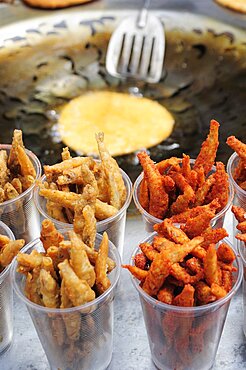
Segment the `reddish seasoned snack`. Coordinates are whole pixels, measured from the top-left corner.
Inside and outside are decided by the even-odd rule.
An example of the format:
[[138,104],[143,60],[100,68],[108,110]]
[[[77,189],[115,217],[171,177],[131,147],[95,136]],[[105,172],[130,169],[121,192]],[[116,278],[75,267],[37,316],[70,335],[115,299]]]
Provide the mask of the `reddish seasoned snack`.
[[233,211],[234,215],[238,222],[237,229],[242,232],[240,233],[238,233],[235,237],[245,243],[245,247],[246,245],[246,211],[244,208],[235,206],[233,204],[232,209],[232,213]]
[[[128,269],[133,275],[141,281],[141,286],[149,295],[166,303],[175,305],[190,306],[202,305],[220,298],[228,293],[229,289],[232,285],[232,274],[234,270],[233,263],[235,256],[233,250],[223,241],[216,250],[216,244],[228,235],[225,229],[213,229],[208,225],[214,214],[209,210],[206,209],[197,216],[190,218],[182,225],[182,229],[173,224],[172,220],[166,218],[162,223],[155,225],[154,229],[159,233],[153,239],[151,243],[140,243],[141,253],[136,254],[134,261],[135,266],[129,265],[123,265],[123,267]],[[204,222],[195,222],[200,215]]]
[[229,181],[223,162],[217,162],[215,172],[213,166],[215,162],[217,149],[219,144],[218,138],[219,130],[219,123],[213,119],[210,124],[210,130],[206,139],[203,143],[200,152],[195,161],[191,161],[189,156],[184,154],[182,159],[173,157],[162,161],[156,164],[150,159],[146,152],[142,152],[138,153],[138,157],[143,169],[144,176],[139,188],[139,201],[142,207],[151,215],[161,220],[167,217],[171,217],[174,222],[185,222],[190,215],[199,217],[200,211],[204,208],[209,209],[216,214],[228,204],[229,194]]
[[235,136],[229,136],[227,140],[227,144],[238,154],[239,158],[238,164],[237,165],[234,171],[233,176],[234,179],[241,188],[246,191],[246,144],[237,139]]
[[201,211],[203,218],[208,215],[206,222],[199,222],[198,230],[194,220],[201,214],[197,214],[192,218],[187,217],[187,221],[183,224],[183,230],[173,224],[172,220],[166,219],[154,227],[158,234],[150,237],[138,247],[142,250],[134,256],[132,265],[124,265],[139,282],[134,279],[134,284],[137,288],[140,298],[153,359],[164,368],[175,369],[184,369],[197,368],[201,364],[207,364],[214,355],[208,356],[208,347],[211,352],[216,348],[210,345],[216,340],[226,303],[220,299],[230,299],[228,292],[232,291],[235,281],[235,273],[237,269],[234,265],[235,255],[229,244],[222,240],[227,234],[226,230],[222,229],[213,230],[209,225],[209,221],[213,214],[210,209],[203,207]]
[[[145,177],[145,181],[147,184],[149,195],[149,200],[148,205],[149,203],[148,211],[154,216],[162,219],[166,213],[168,208],[168,196],[164,188],[163,183],[163,179],[160,173],[156,167],[154,163],[149,157],[146,152],[138,153],[138,157],[141,164],[144,170]],[[142,193],[141,197],[145,199],[147,196],[146,191],[142,185]],[[143,203],[145,204],[145,200]],[[147,204],[147,198],[146,202]]]

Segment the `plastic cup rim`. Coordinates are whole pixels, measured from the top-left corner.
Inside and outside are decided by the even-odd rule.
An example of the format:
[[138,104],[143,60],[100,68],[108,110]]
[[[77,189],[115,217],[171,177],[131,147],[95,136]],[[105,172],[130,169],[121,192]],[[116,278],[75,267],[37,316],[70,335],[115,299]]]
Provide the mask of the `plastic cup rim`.
[[[157,308],[164,310],[172,311],[178,313],[201,313],[218,308],[228,302],[234,296],[241,284],[243,276],[243,267],[239,258],[228,237],[226,237],[220,242],[224,241],[230,245],[233,250],[236,257],[236,261],[238,270],[238,274],[237,279],[235,283],[230,291],[226,296],[211,303],[202,306],[188,307],[181,307],[173,305],[169,305],[159,301],[149,295],[140,287],[139,282],[136,278],[131,275],[131,279],[134,286],[138,292],[140,296]],[[138,244],[151,241],[155,235],[159,235],[155,232],[147,237],[142,241]],[[134,257],[139,250],[139,247],[136,247],[131,255],[130,260],[130,264],[133,264]]]
[[[128,175],[121,169],[120,168],[121,171],[126,184],[127,194],[126,200],[124,204],[120,210],[114,215],[110,217],[100,221],[97,221],[96,226],[97,224],[97,228],[102,227],[118,218],[128,207],[131,201],[132,195],[132,183]],[[41,206],[39,200],[39,198],[44,198],[39,195],[39,187],[40,186],[36,185],[34,191],[34,201],[35,205],[42,216],[49,219],[60,228],[72,229],[73,225],[71,224],[62,222],[55,219],[50,216]],[[46,175],[45,174],[40,178],[41,182],[42,182],[46,179]]]
[[246,247],[243,241],[239,240],[241,241],[238,240],[238,242],[241,242],[237,244],[239,244],[238,247],[239,254],[242,260],[244,265],[246,266],[246,258],[243,253],[244,250],[245,252],[246,248]]
[[[25,151],[29,158],[31,158],[34,162],[37,168],[36,169],[36,175],[34,183],[27,189],[16,197],[10,200],[5,201],[0,204],[0,208],[3,207],[10,205],[22,199],[23,198],[32,191],[35,186],[35,182],[40,178],[42,171],[41,163],[40,162],[37,156],[31,151],[25,148]],[[11,149],[12,145],[8,144],[0,144],[0,149]]]
[[[5,235],[9,237],[10,240],[15,240],[15,237],[12,231],[4,222],[0,221],[0,229],[3,229],[6,233]],[[0,274],[0,281],[3,280],[8,273],[10,269],[12,261],[8,266],[6,266]],[[1,233],[2,235],[2,230]]]
[[[158,224],[162,222],[166,218],[162,219],[159,219],[153,216],[144,209],[140,203],[138,197],[138,189],[143,179],[144,174],[142,171],[141,174],[138,176],[133,185],[133,199],[136,206],[139,211],[144,217],[148,219],[154,224]],[[231,205],[234,197],[234,190],[233,186],[229,180],[229,196],[228,201],[225,207],[221,210],[212,218],[211,223],[213,223],[217,221],[223,214],[227,212]]]
[[246,198],[246,191],[241,188],[234,179],[233,176],[232,172],[232,168],[231,168],[234,161],[240,157],[238,155],[235,151],[229,158],[227,164],[227,172],[229,175],[230,181],[231,181],[233,185],[236,190],[237,196],[239,192],[240,193],[239,197],[242,196]]
[[[92,307],[95,305],[98,305],[107,298],[114,289],[119,279],[120,275],[121,258],[117,249],[113,243],[109,240],[109,250],[113,252],[114,256],[114,260],[116,263],[115,270],[116,268],[116,276],[114,281],[111,285],[103,294],[96,298],[92,301],[82,305],[69,308],[50,308],[39,305],[29,300],[23,293],[17,284],[15,277],[17,273],[16,270],[17,265],[17,261],[16,256],[10,265],[11,269],[11,279],[13,283],[13,288],[17,296],[29,307],[34,308],[43,312],[48,313],[57,313],[55,314],[71,313],[75,311],[81,310],[83,311]],[[27,244],[24,248],[22,248],[21,252],[24,253],[39,243],[40,243],[40,238],[37,238]],[[63,233],[67,233],[69,229],[59,229],[59,232]],[[102,235],[97,233],[96,236],[97,239],[102,240]]]

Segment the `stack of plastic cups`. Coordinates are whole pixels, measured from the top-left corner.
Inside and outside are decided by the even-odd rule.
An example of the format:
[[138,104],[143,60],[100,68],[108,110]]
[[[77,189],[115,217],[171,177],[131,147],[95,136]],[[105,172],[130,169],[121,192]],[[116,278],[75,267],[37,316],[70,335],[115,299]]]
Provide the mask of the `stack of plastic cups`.
[[[17,239],[23,239],[27,242],[31,241],[39,235],[40,231],[40,218],[33,201],[33,191],[35,184],[34,182],[28,189],[15,198],[4,202],[0,204],[0,220],[10,227],[14,234]],[[40,162],[36,156],[29,150],[25,149],[25,151],[34,166],[36,172],[36,176],[35,180],[39,179],[42,171]],[[9,153],[12,145],[2,144],[0,146],[0,150],[5,150]]]
[[244,242],[238,240],[238,249],[241,259],[242,259],[244,275],[243,278],[243,312],[244,316],[243,325],[243,329],[245,337],[246,337],[246,246]]
[[[230,181],[233,186],[235,193],[233,204],[240,207],[244,208],[246,211],[246,191],[241,188],[234,179],[234,173],[239,161],[239,156],[235,153],[233,154],[232,154],[228,161],[227,168],[227,173],[228,171]],[[234,216],[233,220],[234,220],[233,228],[234,236],[237,232],[237,231],[236,227],[237,223]]]
[[[131,201],[132,195],[132,184],[130,179],[126,173],[121,170],[122,175],[126,188],[126,199],[124,204],[117,214],[111,217],[101,221],[98,221],[96,226],[97,228],[97,232],[101,234],[105,231],[107,232],[110,241],[115,245],[119,252],[121,257],[123,256],[123,250],[125,230],[126,216],[127,209]],[[49,219],[53,222],[57,229],[72,229],[74,225],[58,221],[53,218],[47,213],[46,206],[46,198],[39,196],[39,189],[37,186],[34,191],[34,200],[37,208],[41,216],[41,220],[45,219]],[[44,175],[41,179],[42,182],[46,181],[46,176]]]
[[[218,347],[227,315],[231,299],[235,294],[240,286],[242,280],[243,270],[239,259],[236,256],[235,266],[237,270],[234,274],[234,284],[230,292],[223,298],[211,303],[202,306],[190,307],[182,307],[166,304],[159,301],[150,296],[142,289],[138,280],[132,277],[133,284],[137,291],[140,299],[151,353],[152,359],[158,369],[163,370],[183,369],[196,370],[208,370],[212,368],[215,360]],[[138,247],[131,256],[130,263],[133,264],[135,255],[141,252]],[[151,243],[156,233],[152,233],[144,242]],[[223,241],[232,246],[226,237]]]
[[[94,300],[83,305],[75,307],[62,309],[58,308],[49,308],[41,306],[32,302],[25,296],[24,287],[24,283],[25,277],[16,271],[18,261],[14,260],[11,272],[15,292],[21,300],[25,303],[33,322],[49,363],[52,370],[83,369],[90,369],[105,370],[111,361],[113,348],[113,302],[115,293],[115,289],[120,275],[120,257],[118,252],[113,244],[109,241],[109,257],[115,261],[116,267],[112,270],[108,276],[111,282],[111,286],[104,293]],[[24,248],[21,252],[30,254],[34,249],[42,253],[44,250],[40,239],[35,239]],[[101,235],[97,234],[96,238],[95,249],[98,249],[102,239]],[[59,230],[67,238],[67,230]]]
[[[5,268],[0,274],[0,355],[6,351],[10,346],[12,341],[13,333],[13,293],[10,274],[10,270],[11,264]],[[0,234],[5,235],[11,240],[15,240],[14,236],[12,232],[7,225],[0,221]]]

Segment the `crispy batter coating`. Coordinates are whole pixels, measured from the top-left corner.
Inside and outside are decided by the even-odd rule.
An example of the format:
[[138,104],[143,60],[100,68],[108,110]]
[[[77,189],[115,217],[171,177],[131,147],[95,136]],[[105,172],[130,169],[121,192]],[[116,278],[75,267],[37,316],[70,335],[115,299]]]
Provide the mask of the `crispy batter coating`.
[[191,307],[194,305],[194,296],[195,290],[193,286],[189,284],[186,284],[183,289],[182,292],[173,299],[173,304],[178,305],[176,306]]
[[41,234],[40,239],[43,244],[44,249],[46,250],[51,246],[59,246],[59,244],[64,238],[62,234],[57,231],[54,225],[51,220],[45,219],[42,223]]
[[118,209],[120,209],[124,203],[126,198],[126,190],[122,176],[118,165],[115,159],[111,157],[104,143],[104,135],[101,131],[100,133],[96,134],[96,139],[97,141],[99,154],[102,162],[102,167],[104,171],[108,184],[109,189],[108,190],[111,205]]
[[95,299],[95,293],[90,287],[88,283],[84,280],[79,279],[79,278],[74,271],[67,260],[64,261],[58,265],[62,279],[64,279],[65,286],[65,290],[67,295],[75,307],[76,306],[83,305],[83,304],[91,301]]
[[6,245],[5,243],[4,248],[2,248],[0,255],[0,267],[5,267],[11,263],[13,259],[17,254],[22,247],[24,246],[25,242],[22,238],[18,240],[9,241]]
[[213,201],[211,200],[216,199],[220,202],[220,206],[219,210],[223,209],[227,204],[228,203],[229,195],[229,181],[228,174],[226,173],[224,164],[221,162],[217,162],[216,165],[216,171],[214,174],[215,181],[213,185],[212,183],[212,188],[210,193],[208,194],[207,201]]
[[44,305],[45,306],[51,308],[57,308],[60,306],[59,297],[59,287],[57,283],[50,273],[44,269],[41,269],[40,272],[39,276],[40,282],[40,291]]
[[194,166],[195,171],[198,168],[203,166],[205,175],[207,175],[211,169],[215,161],[217,150],[219,143],[218,136],[219,126],[220,126],[218,122],[214,120],[211,120],[210,125],[210,130],[208,135],[206,139],[203,143],[200,152],[197,157]]
[[72,246],[70,252],[70,259],[71,257],[70,263],[73,268],[74,271],[81,280],[85,280],[89,285],[92,288],[95,282],[96,276],[94,269],[94,267],[92,266],[86,253],[82,246],[74,245],[72,243]]
[[98,252],[98,254],[95,265],[96,281],[96,289],[99,294],[103,294],[110,286],[111,284],[109,279],[107,275],[107,261],[109,244],[108,237],[106,232],[103,233],[103,238],[100,245]]
[[162,219],[165,215],[167,211],[168,205],[168,196],[163,186],[162,176],[156,167],[154,163],[147,154],[146,152],[140,152],[137,156],[144,170],[144,174],[146,181],[148,185],[149,193],[149,213],[155,217]]
[[207,253],[204,259],[204,270],[205,278],[206,282],[211,286],[213,282],[214,283],[218,284],[219,282],[219,275],[217,261],[217,255],[216,251],[215,246],[216,245],[212,244],[208,247]]
[[147,182],[145,178],[143,178],[143,180],[141,182],[139,192],[139,201],[142,207],[147,211],[149,210],[149,193],[148,186]]
[[237,152],[238,156],[244,161],[242,162],[246,162],[246,144],[239,140],[234,136],[229,136],[231,137],[228,137],[226,142],[233,150]]

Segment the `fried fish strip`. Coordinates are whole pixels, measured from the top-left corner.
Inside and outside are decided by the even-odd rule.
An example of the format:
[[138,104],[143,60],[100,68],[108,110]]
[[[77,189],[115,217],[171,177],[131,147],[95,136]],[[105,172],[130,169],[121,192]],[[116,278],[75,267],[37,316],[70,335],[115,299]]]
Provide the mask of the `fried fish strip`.
[[174,223],[186,223],[189,218],[193,218],[197,216],[201,213],[207,210],[209,210],[215,213],[220,208],[220,204],[218,201],[218,199],[213,199],[211,202],[205,205],[199,206],[192,208],[188,209],[180,214],[174,215],[169,219]]
[[165,236],[167,237],[176,243],[181,244],[188,242],[189,240],[188,236],[186,235],[184,231],[174,225],[173,224],[171,220],[167,219],[164,220],[164,221],[159,224],[154,225],[154,230],[160,234]]
[[94,284],[96,279],[96,275],[94,269],[94,268],[91,264],[85,250],[84,250],[82,246],[77,245],[73,245],[73,242],[72,245],[70,252],[70,263],[74,271],[81,280],[85,280],[89,285],[91,288]]
[[51,166],[47,165],[44,166],[44,172],[48,179],[54,174],[61,174],[63,171],[68,170],[69,170],[76,167],[81,166],[81,164],[85,162],[88,163],[88,161],[91,161],[92,159],[88,157],[74,157],[70,159],[68,159],[66,160]]
[[136,277],[138,280],[143,281],[144,281],[148,274],[148,271],[146,270],[144,270],[136,266],[128,265],[122,265],[122,267],[128,269],[134,277]]
[[234,214],[236,218],[239,223],[244,222],[246,219],[246,210],[244,210],[244,208],[233,205],[231,209]]
[[246,160],[246,144],[245,144],[239,140],[234,136],[229,136],[231,137],[228,137],[226,142],[238,155],[243,161],[245,164]]
[[212,294],[211,289],[204,281],[199,281],[195,286],[195,293],[196,297],[198,300],[200,305],[203,305],[212,302],[216,300],[216,297]]
[[25,245],[25,240],[21,239],[16,240],[10,241],[9,242],[9,243],[5,245],[1,252],[0,257],[0,265],[4,267],[5,267],[11,263],[13,259],[17,254],[21,248]]
[[114,206],[115,208],[120,209],[121,207],[121,200],[117,182],[114,175],[114,171],[116,170],[115,160],[111,157],[109,153],[105,147],[103,140],[104,140],[104,136],[103,133],[100,133],[96,135],[96,139],[98,144],[98,148],[102,162],[102,165],[108,185],[108,190],[110,201],[110,205]]
[[7,166],[7,162],[8,158],[7,153],[5,150],[0,150],[0,186],[3,187],[9,180],[9,170]]
[[217,254],[218,260],[219,260],[225,263],[230,264],[236,259],[235,255],[233,251],[229,246],[229,245],[224,242],[220,244],[217,250]]
[[22,185],[23,191],[27,190],[30,186],[32,186],[35,181],[35,179],[32,175],[28,175],[24,176],[19,175],[18,177]]
[[0,234],[0,250],[7,244],[8,244],[10,240],[8,236]]
[[72,158],[70,154],[69,148],[67,147],[66,147],[62,149],[62,155],[61,153],[62,161],[64,161],[69,159],[73,159]]
[[158,300],[164,303],[168,304],[172,304],[172,303],[174,296],[174,290],[175,286],[172,285],[165,282],[163,286],[159,291],[157,295]]
[[61,263],[58,264],[58,268],[59,268],[62,279],[64,279],[65,286],[65,290],[68,297],[71,301],[74,306],[77,306],[82,305],[95,299],[95,293],[90,287],[88,283],[84,280],[79,279],[79,277],[77,276],[67,260],[66,260]]
[[[195,207],[198,206],[202,206],[204,203],[206,197],[209,192],[216,181],[215,175],[213,174],[209,176],[202,185],[202,186],[197,189],[195,196],[195,204],[194,202]],[[211,199],[214,199],[216,197],[211,197]]]
[[176,214],[184,212],[184,211],[188,209],[190,204],[194,202],[195,198],[195,194],[194,191],[182,174],[173,172],[171,175],[175,182],[177,188],[178,188],[183,192],[177,198],[175,202],[172,203],[171,208],[171,214]]
[[41,266],[43,259],[43,255],[36,250],[33,250],[30,254],[22,253],[18,253],[17,255],[18,267],[17,271],[21,273],[26,273],[31,271],[35,268],[39,266]]
[[202,146],[200,152],[197,157],[195,161],[194,168],[194,170],[198,169],[199,167],[203,167],[206,176],[211,169],[214,163],[219,143],[218,136],[219,126],[220,126],[218,122],[214,120],[211,120],[210,125],[210,130],[208,135],[206,139],[202,144]]
[[17,173],[18,172],[17,169],[19,165],[19,163],[17,149],[19,147],[25,148],[24,147],[22,136],[22,131],[20,130],[15,129],[13,135],[12,143],[8,159],[8,165],[11,170],[12,171]]
[[183,289],[182,292],[173,299],[173,304],[178,306],[187,307],[193,307],[194,305],[194,296],[195,290],[193,286],[189,284],[186,284]]
[[189,238],[194,238],[194,237],[202,234],[210,225],[211,220],[212,220],[215,215],[212,211],[205,210],[205,211],[196,216],[196,217],[188,219],[185,225],[181,225],[180,229],[181,228]]
[[95,264],[96,282],[96,288],[97,292],[101,295],[102,294],[109,288],[111,284],[109,279],[107,275],[107,260],[109,247],[108,242],[108,236],[106,232],[105,233],[104,231],[102,240],[100,244],[98,252],[98,256]]
[[162,176],[156,167],[154,163],[147,154],[146,152],[140,152],[137,156],[142,166],[144,171],[144,175],[148,185],[149,193],[149,213],[155,217],[160,218],[158,219],[163,219],[167,211],[168,207],[168,195],[165,190],[163,186]]
[[[69,231],[69,237],[71,241],[74,245],[82,245],[87,254],[90,261],[94,266],[95,264],[98,256],[98,252],[96,250],[89,247],[83,242],[80,236],[73,231]],[[107,257],[107,271],[110,272],[115,268],[115,262],[109,257]]]
[[213,283],[219,284],[219,277],[217,259],[217,255],[216,251],[215,246],[216,245],[212,244],[208,247],[207,252],[207,253],[203,261],[204,263],[204,268],[205,278],[208,284],[211,286],[212,282]]
[[95,215],[97,220],[103,220],[107,218],[109,218],[117,214],[118,213],[118,209],[113,206],[103,202],[98,199],[96,199],[95,208]]
[[82,212],[84,220],[84,227],[82,233],[82,238],[86,245],[87,245],[92,248],[94,248],[96,237],[96,223],[95,212],[93,208],[89,205],[88,205],[84,207]]
[[18,146],[17,149],[18,161],[20,165],[20,171],[22,176],[32,176],[34,179],[36,176],[36,171],[31,161],[26,153],[24,148],[20,146]]
[[25,293],[28,299],[33,302],[37,304],[42,306],[44,305],[42,299],[41,300],[40,287],[40,283],[39,279],[40,269],[38,268],[39,269],[34,269],[32,273],[29,273],[28,271],[25,284]]
[[11,180],[11,185],[15,188],[19,195],[20,194],[23,192],[22,185],[22,184],[19,178],[13,178],[12,182]]
[[148,186],[147,182],[145,178],[144,177],[140,184],[139,193],[139,201],[142,207],[147,211],[148,211],[149,207],[149,193]]
[[39,278],[40,280],[40,294],[41,292],[43,302],[45,307],[53,308],[57,308],[60,306],[59,297],[59,287],[57,283],[53,277],[51,276],[50,272],[46,271],[45,269],[41,269]]
[[159,253],[151,244],[147,243],[141,243],[139,246],[142,251],[147,258],[151,261],[153,261]]
[[16,198],[19,194],[12,184],[8,182],[4,185],[5,200],[10,200]]
[[51,220],[45,219],[42,223],[41,231],[40,235],[40,239],[43,244],[44,249],[47,251],[47,249],[51,246],[59,246],[59,244],[64,238],[62,234],[58,232]]
[[208,194],[207,201],[211,201],[216,198],[219,202],[220,203],[220,207],[218,211],[222,209],[227,205],[229,197],[229,183],[228,174],[226,173],[224,164],[221,162],[217,162],[216,165],[216,171],[214,175],[215,181],[215,182],[212,186],[211,192]]

